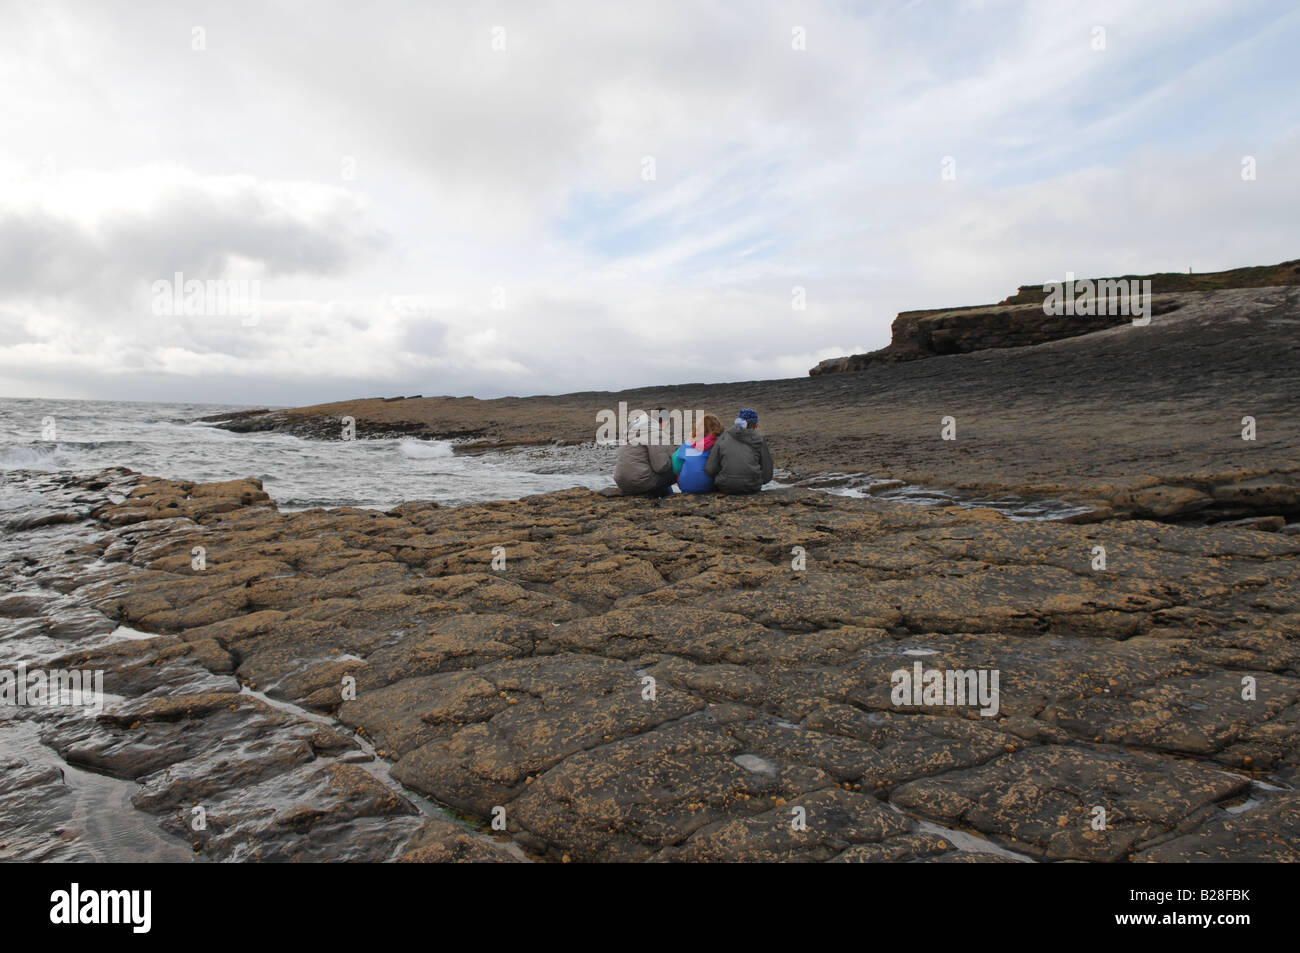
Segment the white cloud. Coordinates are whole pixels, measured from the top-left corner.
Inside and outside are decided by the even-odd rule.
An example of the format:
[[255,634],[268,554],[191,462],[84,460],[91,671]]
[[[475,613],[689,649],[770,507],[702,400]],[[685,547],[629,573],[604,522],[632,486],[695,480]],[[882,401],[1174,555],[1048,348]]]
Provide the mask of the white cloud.
[[[1292,258],[1300,191],[1292,176],[1300,135],[1295,112],[1269,106],[1295,85],[1300,16],[1283,6],[1195,2],[891,4],[856,10],[835,3],[517,4],[484,8],[406,3],[300,8],[171,4],[18,7],[0,38],[0,82],[19,93],[0,102],[0,380],[15,393],[125,395],[134,384],[156,397],[224,386],[227,399],[288,403],[358,393],[357,388],[490,395],[795,375],[828,355],[884,345],[895,311],[990,300],[1058,274],[1226,267]],[[162,318],[149,311],[148,284],[181,270],[188,277],[258,277],[263,318],[252,328],[232,317]],[[1240,155],[1258,157],[1258,181],[1240,181]],[[942,156],[956,156],[958,181],[939,180]],[[791,310],[791,286],[806,288],[808,310]],[[1108,30],[1104,53],[1089,45],[1096,24]],[[807,50],[791,50],[792,27],[806,30]],[[645,155],[656,158],[655,181],[640,178]],[[492,50],[493,27],[504,26],[507,49]],[[193,27],[205,29],[206,50],[191,48]]]

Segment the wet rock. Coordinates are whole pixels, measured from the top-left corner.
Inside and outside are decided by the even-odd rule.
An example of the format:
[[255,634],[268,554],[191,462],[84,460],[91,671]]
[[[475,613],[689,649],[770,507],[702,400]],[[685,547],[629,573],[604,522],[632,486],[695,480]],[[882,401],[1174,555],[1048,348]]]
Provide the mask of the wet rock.
[[104,690],[115,695],[132,697],[160,691],[173,691],[184,694],[205,691],[239,692],[238,681],[227,676],[233,669],[232,656],[212,639],[203,639],[187,642],[173,636],[159,636],[155,639],[118,641],[68,654],[53,660],[56,668],[104,671]]
[[47,599],[32,595],[14,594],[0,598],[0,618],[29,618],[40,617],[48,611],[49,603]]
[[791,763],[773,764],[772,771],[752,771],[736,757],[746,753],[743,744],[729,735],[725,726],[701,714],[570,756],[531,783],[506,814],[520,843],[554,854],[567,854],[576,860],[646,860],[708,825],[770,809],[778,798],[788,801],[797,795],[827,786],[831,779],[821,770]]
[[[69,763],[122,778],[137,779],[185,760],[213,755],[212,744],[218,739],[228,747],[252,746],[256,750],[260,740],[270,735],[277,750],[261,752],[273,766],[294,761],[311,753],[302,744],[279,745],[278,731],[296,722],[294,718],[269,706],[253,696],[232,692],[209,692],[142,697],[96,717],[68,717],[45,729],[41,741],[55,749]],[[307,734],[313,726],[304,722],[300,730]]]
[[877,843],[860,843],[848,848],[833,858],[835,863],[892,863],[913,861],[947,853],[953,849],[949,841],[940,835],[928,833],[908,833],[894,836]]
[[48,764],[34,764],[23,758],[8,754],[0,757],[0,860],[48,861],[89,860],[94,858],[87,852],[78,850],[69,830],[73,826],[74,796],[59,769]]
[[197,849],[218,860],[267,862],[310,861],[392,861],[421,825],[414,806],[356,765],[337,764],[321,766],[303,765],[267,781],[232,790],[203,811],[203,828],[195,830],[195,813],[186,809],[162,822],[165,828],[190,839]]
[[1261,477],[1215,486],[1212,491],[1214,499],[1228,505],[1244,505],[1254,509],[1272,508],[1279,511],[1295,509],[1300,501],[1300,487],[1294,482]]

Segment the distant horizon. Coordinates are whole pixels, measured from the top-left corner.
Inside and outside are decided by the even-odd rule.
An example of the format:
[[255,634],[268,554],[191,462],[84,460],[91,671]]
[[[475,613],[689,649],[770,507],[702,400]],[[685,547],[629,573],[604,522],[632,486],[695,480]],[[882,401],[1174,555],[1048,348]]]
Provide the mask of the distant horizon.
[[[806,372],[788,377],[706,381],[700,380],[669,381],[602,388],[585,388],[578,390],[541,390],[534,393],[469,394],[423,393],[395,393],[391,385],[381,386],[374,392],[356,396],[330,396],[291,403],[277,403],[262,401],[243,403],[231,400],[211,399],[198,400],[181,398],[153,399],[96,396],[62,397],[31,395],[0,395],[0,400],[30,400],[160,404],[185,404],[273,410],[374,399],[412,398],[496,400],[541,397],[558,397],[587,392],[616,394],[625,391],[653,389],[657,387],[707,386],[758,383],[765,381],[798,379],[808,376]],[[1111,275],[1078,276],[1078,280],[1089,280],[1094,278],[1188,273],[1196,275],[1212,274],[1248,268],[1265,267],[1299,259],[1283,259],[1278,262],[1247,264],[1233,264],[1201,270],[1193,268],[1188,272],[1159,272],[1132,270]],[[977,307],[997,301],[944,305],[902,309],[908,311],[943,310],[947,308]],[[1022,283],[1014,287],[1035,288],[1036,283]]]
[[510,2],[479,9],[397,3],[384,13],[324,4],[310,14],[261,6],[52,2],[11,10],[0,45],[9,96],[0,111],[0,391],[49,398],[301,406],[353,393],[474,395],[477,399],[797,378],[823,359],[885,347],[896,313],[998,301],[1031,277],[1206,272],[1293,259],[1300,211],[1299,7],[1277,0],[1242,6],[1219,0],[1037,4],[1023,0],[958,3],[941,11],[907,0],[862,6],[830,3],[634,7]]

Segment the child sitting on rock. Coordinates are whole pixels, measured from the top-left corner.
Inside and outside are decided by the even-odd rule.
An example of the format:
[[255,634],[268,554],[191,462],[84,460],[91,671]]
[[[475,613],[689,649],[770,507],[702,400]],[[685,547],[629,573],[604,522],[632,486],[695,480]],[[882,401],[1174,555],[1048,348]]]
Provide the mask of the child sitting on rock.
[[764,484],[772,480],[774,466],[770,450],[764,438],[757,433],[758,415],[752,408],[741,410],[733,426],[718,437],[711,450],[705,468],[706,474],[713,478],[716,490],[731,494],[757,493]]
[[717,438],[724,430],[718,417],[710,414],[703,416],[702,420],[693,428],[690,441],[678,448],[673,457],[673,465],[679,488],[684,493],[708,493],[714,490],[714,480],[704,471],[711,450]]

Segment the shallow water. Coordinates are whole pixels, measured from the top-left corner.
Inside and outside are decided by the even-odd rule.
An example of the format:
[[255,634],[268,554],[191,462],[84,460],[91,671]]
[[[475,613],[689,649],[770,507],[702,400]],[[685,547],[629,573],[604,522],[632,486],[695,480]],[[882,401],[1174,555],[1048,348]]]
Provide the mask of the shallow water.
[[[197,859],[187,843],[162,831],[156,818],[135,809],[129,799],[139,789],[136,783],[72,766],[40,741],[41,720],[48,712],[0,705],[0,760],[23,763],[27,772],[62,771],[57,781],[11,792],[6,801],[7,822],[0,857],[71,861],[191,862]],[[124,638],[128,633],[74,598],[46,586],[37,570],[65,562],[60,555],[93,542],[102,533],[85,522],[43,527],[20,533],[0,533],[0,596],[26,598],[39,608],[38,616],[0,617],[0,667],[11,670],[22,664],[37,669],[69,651]],[[73,495],[27,490],[40,498],[44,508],[76,508]],[[51,802],[24,806],[24,799],[36,797]],[[121,700],[105,694],[105,708]],[[82,569],[99,565],[91,560]]]
[[1044,498],[1032,499],[1013,494],[985,496],[943,490],[908,484],[902,481],[878,477],[863,473],[828,473],[779,485],[809,488],[848,498],[866,498],[922,506],[944,506],[955,505],[967,508],[986,508],[994,510],[1016,521],[1064,520],[1090,512],[1092,507],[1063,500]]
[[988,853],[1021,863],[1037,863],[1031,856],[1013,851],[981,835],[951,828],[930,821],[916,820],[914,829],[918,832],[930,833],[945,837],[959,852]]
[[64,861],[180,863],[202,861],[185,842],[164,832],[155,818],[134,808],[130,797],[140,788],[136,783],[81,769],[65,762],[53,750],[40,743],[38,725],[26,720],[0,718],[0,751],[6,759],[18,758],[33,766],[49,767],[63,772],[62,785],[71,799],[68,816],[55,826],[42,829],[19,828],[5,832],[0,859],[10,857],[20,859],[38,856],[43,860]]

